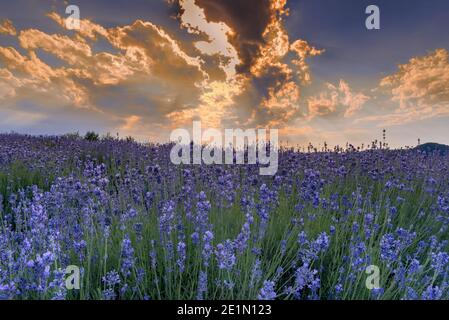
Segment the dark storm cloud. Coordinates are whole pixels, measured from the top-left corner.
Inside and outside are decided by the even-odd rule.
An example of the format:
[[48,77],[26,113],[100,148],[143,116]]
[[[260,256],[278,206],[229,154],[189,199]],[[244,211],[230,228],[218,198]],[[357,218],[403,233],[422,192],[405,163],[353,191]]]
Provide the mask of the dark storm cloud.
[[209,21],[216,22],[224,22],[234,31],[234,35],[229,35],[229,41],[237,50],[242,63],[237,68],[238,73],[247,73],[260,52],[265,43],[263,34],[269,24],[276,16],[276,11],[272,9],[271,0],[218,0],[214,1],[206,0],[195,0],[196,4],[205,10],[206,17]]

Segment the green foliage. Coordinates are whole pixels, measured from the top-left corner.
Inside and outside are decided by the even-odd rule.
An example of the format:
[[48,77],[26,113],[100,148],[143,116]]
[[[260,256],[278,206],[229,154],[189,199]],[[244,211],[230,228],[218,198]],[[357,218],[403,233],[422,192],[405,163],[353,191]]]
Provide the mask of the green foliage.
[[81,137],[79,133],[80,132],[74,132],[72,133],[68,133],[63,136],[67,138],[68,139],[73,140],[77,140],[81,139]]
[[442,155],[449,153],[449,146],[436,143],[424,143],[426,144],[419,145],[416,149],[426,153],[428,154],[432,154],[434,152],[439,153]]
[[99,134],[96,133],[92,131],[90,131],[86,133],[84,139],[85,137],[85,140],[92,142],[100,140],[99,139]]
[[125,139],[126,142],[131,143],[135,143],[135,139],[131,136],[127,136]]

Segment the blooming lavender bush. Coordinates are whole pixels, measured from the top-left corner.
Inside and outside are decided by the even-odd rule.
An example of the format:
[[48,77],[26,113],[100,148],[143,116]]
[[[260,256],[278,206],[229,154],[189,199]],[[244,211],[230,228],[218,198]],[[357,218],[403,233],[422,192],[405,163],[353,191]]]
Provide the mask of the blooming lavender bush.
[[[425,154],[415,150],[356,149],[315,152],[300,152],[290,149],[280,149],[278,174],[272,177],[260,176],[257,165],[174,166],[169,160],[171,145],[146,145],[113,139],[87,141],[73,137],[35,137],[10,134],[0,136],[0,298],[7,299],[448,299],[449,245],[449,157],[439,153]],[[81,274],[79,291],[66,288],[64,269],[70,265],[80,266]],[[379,266],[379,287],[371,290],[366,286],[366,268],[371,265]]]

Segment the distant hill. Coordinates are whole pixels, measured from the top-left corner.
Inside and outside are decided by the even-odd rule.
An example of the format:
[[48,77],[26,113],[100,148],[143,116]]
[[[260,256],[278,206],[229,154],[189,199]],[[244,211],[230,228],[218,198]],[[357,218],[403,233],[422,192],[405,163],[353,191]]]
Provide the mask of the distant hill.
[[439,151],[441,155],[449,154],[449,146],[447,145],[440,144],[436,143],[426,143],[421,145],[420,145],[415,148],[417,150],[428,153],[438,152]]

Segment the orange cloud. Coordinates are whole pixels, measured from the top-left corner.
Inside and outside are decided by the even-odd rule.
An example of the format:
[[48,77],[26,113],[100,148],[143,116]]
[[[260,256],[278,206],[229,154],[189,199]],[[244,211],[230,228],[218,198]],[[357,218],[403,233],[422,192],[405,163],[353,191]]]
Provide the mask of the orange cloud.
[[[285,1],[262,0],[255,4],[253,0],[237,3],[219,0],[212,3],[199,0],[179,0],[174,2],[179,5],[179,17],[182,27],[204,40],[195,42],[195,46],[202,54],[223,56],[220,65],[227,75],[226,80],[206,82],[198,107],[192,109],[172,112],[169,118],[176,123],[186,123],[197,117],[211,126],[219,127],[225,125],[237,124],[247,126],[283,126],[299,113],[300,87],[295,78],[295,74],[303,85],[310,83],[310,73],[305,59],[323,53],[301,40],[291,45],[287,31],[285,30],[283,17],[288,15]],[[292,61],[292,65],[301,66],[295,73],[289,63],[286,55],[291,51],[297,54],[298,58]]]
[[399,109],[395,111],[394,115],[388,116],[392,119],[384,119],[390,124],[395,124],[399,122],[409,122],[417,120],[441,116],[449,114],[449,55],[447,49],[438,49],[425,56],[412,58],[408,63],[400,65],[398,72],[381,80],[380,85],[381,89],[385,89],[392,97],[392,101],[399,103]]
[[0,20],[0,34],[15,36],[17,33],[15,28],[12,22],[8,19],[3,19],[5,20]]
[[11,47],[5,48],[0,46],[0,61],[6,66],[10,73],[14,75],[16,92],[19,88],[23,97],[35,94],[42,97],[46,97],[50,100],[59,101],[63,100],[66,103],[72,103],[76,106],[87,107],[88,99],[85,89],[77,85],[75,81],[71,78],[72,70],[61,68],[53,68],[41,60],[34,51],[29,51],[29,56],[23,56],[15,49]]
[[297,74],[302,83],[309,84],[311,81],[311,76],[309,67],[306,61],[307,58],[317,56],[322,54],[326,51],[323,49],[319,50],[309,45],[310,44],[303,40],[298,40],[290,45],[290,50],[296,54],[298,57],[291,62],[297,67]]
[[[4,63],[7,70],[21,81],[22,96],[45,93],[45,96],[54,95],[65,100],[64,104],[72,102],[76,105],[101,110],[96,101],[102,98],[98,92],[104,92],[105,88],[118,86],[130,88],[143,97],[137,99],[151,99],[156,105],[159,120],[171,110],[163,111],[168,107],[174,109],[183,108],[183,104],[196,102],[202,86],[208,75],[202,70],[201,60],[196,57],[191,57],[184,53],[176,41],[159,27],[149,22],[137,21],[131,25],[107,29],[87,20],[82,20],[79,32],[73,37],[56,34],[48,34],[36,29],[22,30],[18,37],[20,46],[28,51],[28,56],[20,54],[14,47],[0,47],[0,61]],[[95,40],[97,35],[104,37],[119,53],[102,52],[93,54],[91,46],[85,39]],[[38,56],[38,49],[46,52],[66,63],[61,67],[52,67],[41,60]],[[146,85],[151,88],[158,87],[160,97],[144,97],[144,91],[136,88]],[[64,20],[53,12],[50,17],[65,28]],[[11,86],[2,85],[2,91],[12,92]]]
[[16,88],[20,87],[21,83],[19,82],[21,81],[14,77],[14,76],[9,70],[5,69],[0,69],[0,101],[5,99],[12,98],[16,96]]
[[92,52],[90,47],[85,41],[73,40],[67,36],[57,35],[50,35],[35,29],[29,29],[27,30],[21,31],[18,37],[21,47],[30,51],[34,51],[37,49],[41,49],[52,54],[71,65],[85,63],[88,58],[92,57]]
[[317,117],[326,117],[342,113],[344,117],[348,118],[354,115],[370,98],[362,93],[355,93],[344,80],[340,80],[339,85],[337,86],[330,83],[326,84],[326,90],[322,92],[317,96],[312,96],[307,99],[308,113],[307,117],[309,120]]
[[408,63],[399,65],[396,73],[383,78],[377,91],[382,94],[387,94],[389,104],[386,109],[387,114],[378,114],[362,117],[356,120],[355,123],[376,122],[378,127],[401,125],[412,122],[446,116],[449,116],[449,52],[445,49],[438,49],[424,56],[411,58]]
[[[65,19],[53,11],[47,16],[62,28],[60,33],[50,34],[35,28],[21,30],[18,35],[10,21],[1,23],[0,32],[15,36],[22,50],[12,47],[0,47],[0,90],[1,97],[8,106],[20,105],[22,101],[33,101],[45,114],[50,109],[75,107],[80,112],[98,113],[118,130],[138,135],[140,131],[151,132],[151,126],[168,130],[176,126],[183,126],[195,119],[201,119],[207,127],[241,126],[288,126],[289,122],[298,117],[301,86],[310,83],[311,76],[306,59],[323,53],[302,40],[291,43],[283,21],[288,14],[285,0],[258,0],[256,6],[254,0],[242,3],[243,9],[233,3],[221,0],[215,1],[215,6],[201,0],[178,0],[180,11],[178,17],[182,31],[189,33],[195,46],[185,46],[186,40],[181,40],[160,26],[148,21],[137,20],[128,25],[107,28],[90,20],[80,20],[80,30],[67,32]],[[113,49],[106,51],[96,51],[95,42],[99,40],[106,41]],[[290,60],[290,52],[296,53],[297,58]],[[226,14],[220,16],[221,8]]]
[[[108,37],[108,32],[105,28],[100,25],[94,23],[87,19],[82,19],[80,22],[80,29],[77,31],[81,37],[87,38],[91,40],[97,40],[97,36],[99,35],[104,37]],[[67,19],[62,17],[55,12],[52,12],[46,15],[63,28],[66,28]]]
[[206,17],[204,10],[196,5],[194,0],[180,0],[179,4],[182,11],[180,15],[181,27],[185,28],[191,33],[201,35],[205,35],[205,41],[196,41],[195,44],[196,48],[203,54],[208,55],[219,55],[225,58],[220,60],[220,66],[225,72],[229,81],[235,74],[235,68],[240,62],[237,52],[233,46],[228,40],[228,35],[233,34],[233,30],[229,26],[222,22],[209,22]]

